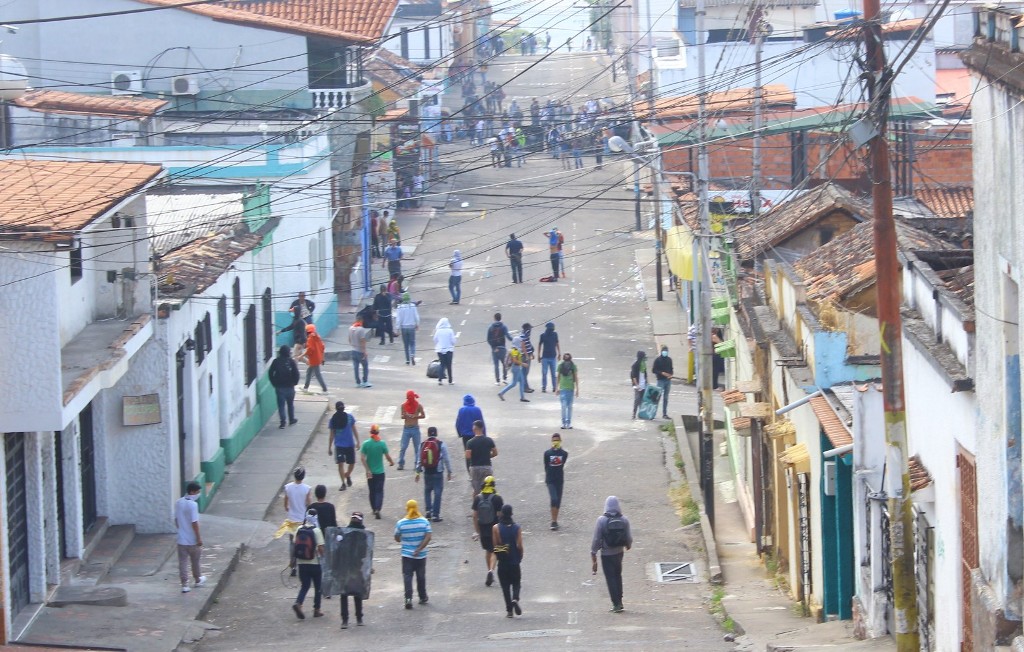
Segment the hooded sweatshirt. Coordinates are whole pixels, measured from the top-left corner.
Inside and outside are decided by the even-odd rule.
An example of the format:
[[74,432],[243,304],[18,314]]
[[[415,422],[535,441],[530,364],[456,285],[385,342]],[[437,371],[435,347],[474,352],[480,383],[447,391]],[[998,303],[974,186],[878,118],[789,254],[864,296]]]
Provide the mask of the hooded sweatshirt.
[[452,259],[449,264],[450,268],[450,275],[453,277],[462,277],[463,261],[459,250],[454,250]]
[[414,329],[419,327],[420,321],[420,317],[416,305],[412,303],[407,294],[402,296],[402,302],[398,307],[396,311],[396,327]]
[[642,351],[638,351],[636,360],[631,367],[630,376],[632,383],[639,389],[644,389],[647,384],[646,352]]
[[[473,422],[477,420],[483,421],[483,414],[480,408],[476,406],[474,397],[468,394],[463,397],[463,406],[459,409],[455,423],[455,428],[458,435],[464,438],[469,438],[474,436],[473,427]],[[483,433],[486,434],[486,426]]]
[[457,338],[447,318],[441,318],[438,322],[435,328],[433,337],[435,345],[435,351],[438,353],[445,353],[453,351],[457,341]]
[[546,358],[553,359],[557,357],[559,339],[553,322],[548,322],[545,327],[545,331],[538,337],[538,344],[540,347],[540,356],[542,359]]
[[325,347],[323,341],[315,331],[308,331],[307,338],[307,343],[305,353],[309,366],[318,366],[322,365],[324,361]]
[[[608,496],[605,503],[604,512],[597,520],[591,546],[591,554],[596,554],[599,550],[602,556],[608,556],[623,553],[627,547],[631,547],[633,542],[631,528],[628,519],[622,515],[620,503],[616,496]],[[626,523],[627,546],[605,547],[604,534],[608,520],[612,517],[619,517]]]

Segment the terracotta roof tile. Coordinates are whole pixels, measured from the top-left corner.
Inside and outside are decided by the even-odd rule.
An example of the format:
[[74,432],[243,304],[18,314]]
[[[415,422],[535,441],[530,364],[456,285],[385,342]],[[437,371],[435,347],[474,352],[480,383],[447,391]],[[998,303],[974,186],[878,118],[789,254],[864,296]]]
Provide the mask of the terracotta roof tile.
[[731,420],[731,422],[733,429],[738,430],[746,430],[751,428],[752,423],[752,419],[749,417],[736,417]]
[[239,225],[234,227],[226,227],[185,244],[161,257],[159,276],[159,294],[161,298],[184,298],[202,292],[215,283],[220,276],[241,256],[255,247],[261,242],[263,236],[251,232]]
[[741,260],[752,260],[777,245],[787,240],[826,216],[837,211],[844,213],[855,221],[862,222],[871,217],[871,206],[836,184],[827,184],[807,192],[801,196],[781,204],[752,222],[737,229],[735,236],[737,257]]
[[73,231],[80,230],[119,202],[139,191],[163,171],[160,165],[129,163],[110,163],[22,160],[2,160],[0,164],[0,237],[14,237],[28,239],[69,240]]
[[49,90],[31,91],[14,101],[17,106],[40,112],[91,115],[113,117],[129,117],[142,118],[152,116],[169,103],[164,100],[127,96],[95,95]]
[[927,469],[923,464],[918,456],[909,457],[909,464],[908,469],[910,476],[911,491],[916,491],[925,488],[933,481]]
[[[750,110],[755,104],[755,88],[740,88],[708,93],[706,97],[706,111],[718,114]],[[677,119],[698,116],[699,98],[696,94],[687,96],[663,97],[654,102],[654,113],[658,119]],[[767,109],[776,109],[782,107],[794,107],[796,103],[796,96],[787,86],[778,84],[768,84],[763,87],[764,102]],[[649,103],[645,100],[638,100],[634,105],[637,116],[650,117]]]
[[382,99],[390,106],[398,100],[412,97],[421,89],[421,83],[416,78],[422,71],[421,67],[383,48],[378,48],[365,64],[364,69],[368,77],[374,85],[374,90],[382,95]]
[[953,187],[939,186],[931,187],[914,187],[914,197],[937,216],[947,218],[963,218],[974,214],[974,187],[959,186]]
[[736,390],[726,390],[721,393],[722,401],[727,405],[743,402],[747,399],[743,393]]
[[849,429],[837,415],[826,398],[822,396],[816,396],[810,400],[811,407],[819,421],[827,437],[834,447],[846,446],[853,443],[853,437]]
[[[181,9],[222,21],[313,36],[368,43],[381,39],[398,5],[398,0],[226,0],[217,4],[188,6]],[[148,4],[168,6],[180,5],[180,0],[140,0]]]

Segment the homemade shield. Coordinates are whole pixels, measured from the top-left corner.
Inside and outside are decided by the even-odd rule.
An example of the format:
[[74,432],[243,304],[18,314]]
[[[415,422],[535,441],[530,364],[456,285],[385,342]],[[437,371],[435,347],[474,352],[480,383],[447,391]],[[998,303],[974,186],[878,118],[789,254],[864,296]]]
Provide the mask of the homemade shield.
[[657,385],[649,385],[644,389],[641,405],[638,411],[638,415],[641,419],[652,420],[657,417],[659,404],[662,396],[662,390]]
[[325,530],[325,556],[322,564],[324,593],[331,595],[357,595],[367,600],[370,595],[374,537],[374,532],[363,529],[344,527],[330,527]]

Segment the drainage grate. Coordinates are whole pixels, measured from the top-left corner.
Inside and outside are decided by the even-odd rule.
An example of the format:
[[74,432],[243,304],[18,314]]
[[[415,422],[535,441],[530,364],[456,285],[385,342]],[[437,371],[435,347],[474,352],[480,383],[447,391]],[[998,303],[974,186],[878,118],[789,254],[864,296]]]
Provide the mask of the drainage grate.
[[695,583],[699,581],[693,562],[656,562],[657,582],[668,583]]

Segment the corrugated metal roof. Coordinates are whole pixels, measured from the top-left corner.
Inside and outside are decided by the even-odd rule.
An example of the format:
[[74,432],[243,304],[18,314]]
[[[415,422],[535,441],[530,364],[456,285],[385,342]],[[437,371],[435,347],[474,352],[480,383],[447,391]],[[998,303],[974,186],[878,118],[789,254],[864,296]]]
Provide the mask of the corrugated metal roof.
[[243,216],[242,192],[233,192],[209,193],[148,194],[146,198],[147,218],[153,235],[152,244],[154,252],[158,255],[162,255],[196,239],[216,232],[223,227],[239,223]]

